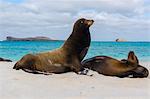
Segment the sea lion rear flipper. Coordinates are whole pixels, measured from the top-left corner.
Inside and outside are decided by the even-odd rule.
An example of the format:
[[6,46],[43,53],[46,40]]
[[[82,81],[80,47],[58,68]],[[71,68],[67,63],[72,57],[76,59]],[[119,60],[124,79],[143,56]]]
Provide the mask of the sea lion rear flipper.
[[148,77],[149,73],[148,69],[142,66],[138,66],[137,68],[133,70],[134,74],[133,72],[133,78],[141,78]]
[[51,73],[38,71],[36,70],[25,69],[21,69],[24,71],[29,73],[38,74],[51,75],[53,74]]

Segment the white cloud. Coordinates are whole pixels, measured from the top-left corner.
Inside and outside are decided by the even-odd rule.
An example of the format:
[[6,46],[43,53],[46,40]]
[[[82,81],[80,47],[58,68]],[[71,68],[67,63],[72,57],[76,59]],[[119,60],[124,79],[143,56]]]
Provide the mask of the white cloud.
[[[3,0],[1,0],[0,5],[0,34],[4,35],[4,36],[0,36],[0,40],[5,38],[3,37],[7,35],[16,35],[18,36],[22,35],[26,36],[35,35],[47,35],[57,39],[66,39],[69,34],[67,32],[71,31],[73,22],[80,17],[91,18],[95,20],[95,23],[92,30],[95,36],[97,32],[110,33],[110,36],[114,36],[112,32],[134,33],[133,32],[138,34],[134,34],[137,35],[142,33],[145,35],[149,35],[150,31],[150,14],[149,16],[150,11],[149,6],[150,6],[149,2],[141,0],[27,0],[24,2],[18,4],[14,3],[6,2]],[[101,39],[102,35],[97,35],[99,36],[92,38],[97,40]],[[140,39],[145,39],[141,37]],[[50,33],[51,34],[46,34],[46,33]],[[149,38],[146,37],[146,39],[149,39]]]

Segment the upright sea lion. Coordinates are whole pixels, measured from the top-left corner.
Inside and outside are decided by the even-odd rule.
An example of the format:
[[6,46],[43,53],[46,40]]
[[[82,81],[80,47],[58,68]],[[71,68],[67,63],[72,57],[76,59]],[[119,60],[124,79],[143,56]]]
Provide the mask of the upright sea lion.
[[133,51],[130,51],[128,55],[128,59],[126,60],[124,59],[120,61],[116,59],[106,56],[96,56],[92,58],[84,60],[82,63],[83,67],[91,69],[98,72],[98,73],[109,76],[113,76],[122,77],[120,78],[125,77],[132,76],[134,78],[140,77],[139,78],[147,77],[149,73],[147,69],[144,67],[140,65],[139,64],[138,58],[136,56]]
[[89,20],[82,18],[78,20],[77,20],[74,25],[73,30],[71,34],[68,39],[67,39],[63,45],[63,46],[58,49],[52,51],[35,54],[28,54],[24,56],[23,57],[22,59],[17,62],[13,68],[14,69],[18,70],[21,69],[28,72],[35,73],[45,72],[48,73],[62,73],[70,71],[74,71],[77,73],[81,70],[83,69],[81,63],[81,62],[87,53],[88,49],[90,45],[91,39],[89,28],[93,23],[94,22],[93,20]]

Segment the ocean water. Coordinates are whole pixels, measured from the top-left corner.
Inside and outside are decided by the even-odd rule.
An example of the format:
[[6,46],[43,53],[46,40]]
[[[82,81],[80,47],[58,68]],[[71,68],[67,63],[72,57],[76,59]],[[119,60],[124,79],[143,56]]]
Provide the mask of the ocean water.
[[[99,55],[104,55],[113,57],[119,59],[126,59],[129,51],[134,51],[137,56],[138,57],[140,61],[150,61],[150,42],[98,42],[94,41],[96,42],[91,42],[91,45],[89,49],[88,53],[85,58],[88,58]],[[30,53],[35,53],[47,51],[52,50],[56,48],[59,48],[63,43],[63,41],[0,41],[0,57],[11,59],[11,60],[16,61],[20,59],[23,55]]]

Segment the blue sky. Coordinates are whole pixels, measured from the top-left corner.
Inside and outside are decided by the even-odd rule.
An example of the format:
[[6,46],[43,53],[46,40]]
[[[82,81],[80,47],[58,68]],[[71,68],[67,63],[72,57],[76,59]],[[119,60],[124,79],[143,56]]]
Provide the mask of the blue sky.
[[90,29],[92,38],[92,40],[101,41],[113,41],[118,38],[125,39],[129,41],[150,41],[150,0],[0,0],[0,40],[4,40],[8,36],[22,37],[45,36],[49,37],[53,39],[66,39],[70,34],[72,30],[73,24],[76,20],[82,17],[95,20],[95,22]]
[[3,0],[4,2],[17,3],[21,3],[25,0]]

